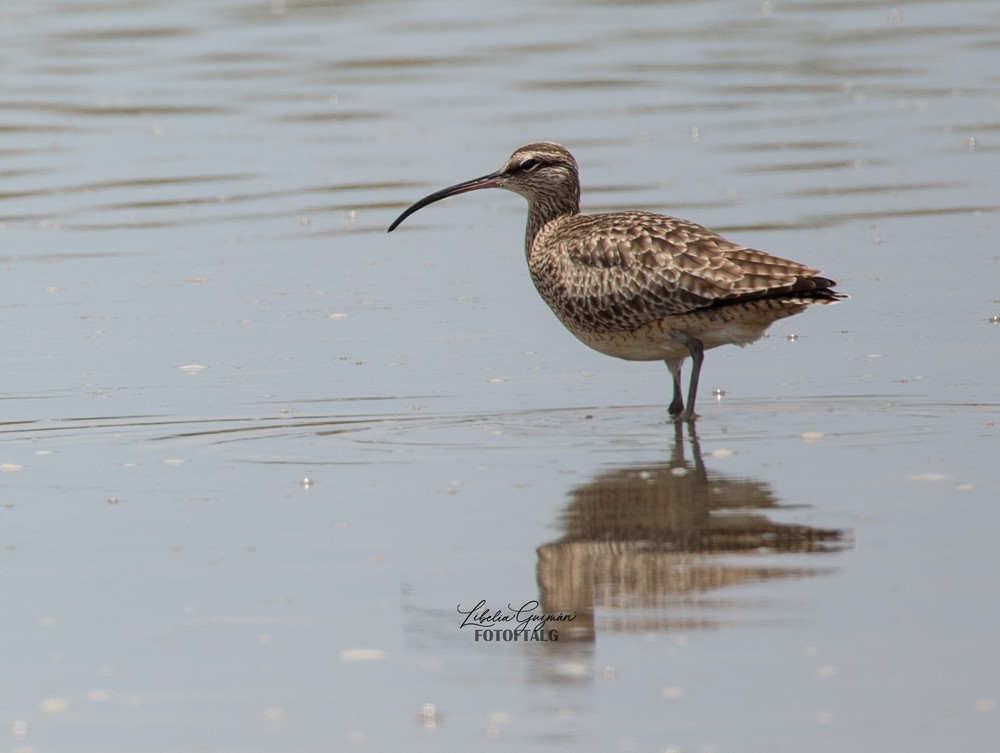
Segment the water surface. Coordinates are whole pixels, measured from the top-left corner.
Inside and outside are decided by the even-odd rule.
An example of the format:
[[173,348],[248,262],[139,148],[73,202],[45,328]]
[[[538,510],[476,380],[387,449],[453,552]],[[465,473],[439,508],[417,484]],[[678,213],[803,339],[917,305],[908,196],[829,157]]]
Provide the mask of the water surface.
[[[996,164],[1000,115],[1000,13],[993,3],[639,2],[544,3],[74,2],[46,0],[0,10],[0,269],[4,380],[0,387],[0,626],[8,648],[0,695],[0,737],[10,751],[502,750],[685,751],[992,751],[1000,734],[997,423],[1000,418]],[[644,208],[692,218],[744,243],[823,268],[852,299],[781,322],[759,344],[709,353],[696,431],[680,431],[665,418],[670,382],[663,365],[617,362],[585,349],[563,330],[532,289],[522,255],[524,201],[504,192],[475,193],[426,208],[390,237],[384,229],[403,208],[430,191],[496,169],[516,146],[542,138],[566,143],[581,163],[586,211]],[[553,642],[478,642],[458,611],[483,601],[498,609],[539,601],[539,611],[577,615]]]

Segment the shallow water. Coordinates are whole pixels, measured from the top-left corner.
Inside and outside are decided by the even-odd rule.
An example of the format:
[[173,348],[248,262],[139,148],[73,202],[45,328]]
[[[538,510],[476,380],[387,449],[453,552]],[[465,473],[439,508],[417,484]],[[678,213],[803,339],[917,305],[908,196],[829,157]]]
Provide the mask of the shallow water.
[[[0,739],[8,751],[502,750],[685,751],[993,751],[1000,735],[998,385],[1000,299],[996,176],[1000,105],[1000,15],[994,3],[653,2],[575,3],[51,1],[0,10],[0,200],[4,382],[0,386],[0,629],[7,642],[0,691]],[[713,350],[706,359],[697,432],[679,431],[664,417],[670,381],[662,365],[615,362],[578,345],[537,298],[523,266],[523,200],[502,192],[477,193],[425,208],[390,237],[384,229],[404,207],[432,190],[494,170],[517,145],[542,138],[567,143],[581,164],[587,211],[644,208],[686,216],[751,245],[823,268],[852,299],[780,322],[755,346]],[[567,617],[555,642],[480,641],[457,609],[531,605]]]

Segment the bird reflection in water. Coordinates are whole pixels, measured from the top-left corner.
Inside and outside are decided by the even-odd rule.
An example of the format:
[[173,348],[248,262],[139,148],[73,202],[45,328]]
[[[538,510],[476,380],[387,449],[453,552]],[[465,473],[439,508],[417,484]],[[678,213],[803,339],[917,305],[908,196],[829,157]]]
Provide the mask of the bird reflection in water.
[[796,564],[778,564],[772,554],[833,554],[851,546],[848,531],[772,521],[767,512],[785,509],[767,483],[706,470],[695,428],[689,427],[692,460],[687,460],[683,424],[677,424],[669,463],[607,470],[570,493],[571,499],[562,516],[563,537],[538,548],[537,574],[542,612],[578,614],[572,630],[560,631],[560,640],[592,641],[596,634],[594,608],[612,608],[602,614],[601,630],[650,631],[707,629],[749,619],[749,610],[768,606],[759,600],[742,599],[729,590],[727,597],[707,596],[712,591],[779,578],[800,578],[826,574],[834,570],[827,562],[807,567],[797,557]]

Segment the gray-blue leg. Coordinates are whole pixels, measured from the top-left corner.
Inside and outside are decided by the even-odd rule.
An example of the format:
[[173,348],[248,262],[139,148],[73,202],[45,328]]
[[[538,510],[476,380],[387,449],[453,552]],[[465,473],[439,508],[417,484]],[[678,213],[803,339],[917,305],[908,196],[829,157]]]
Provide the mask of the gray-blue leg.
[[680,384],[681,376],[681,367],[683,359],[677,360],[666,360],[665,363],[673,379],[673,397],[668,410],[671,416],[676,416],[683,412],[684,406]]
[[[681,331],[675,331],[670,333],[671,338],[685,346],[689,351],[692,361],[692,368],[689,383],[686,408],[681,401],[679,380],[680,372],[680,361],[667,362],[674,378],[675,394],[670,409],[671,414],[676,415],[677,419],[690,421],[695,419],[696,415],[694,411],[701,368],[704,358],[704,347],[702,342],[696,338]],[[671,367],[671,363],[676,364],[676,371]],[[675,407],[680,409],[675,413]]]

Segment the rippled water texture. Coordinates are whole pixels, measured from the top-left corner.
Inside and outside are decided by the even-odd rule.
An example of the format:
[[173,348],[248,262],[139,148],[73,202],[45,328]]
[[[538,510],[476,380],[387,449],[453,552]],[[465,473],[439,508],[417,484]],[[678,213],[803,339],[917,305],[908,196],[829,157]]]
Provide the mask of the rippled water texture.
[[[992,753],[1000,736],[1000,573],[998,147],[1000,143],[1000,9],[995,2],[413,2],[39,0],[0,7],[0,319],[5,333],[0,403],[1,748],[17,752],[436,750],[753,752],[928,751]],[[522,256],[524,200],[500,190],[460,196],[424,209],[390,236],[384,230],[405,206],[433,190],[492,171],[519,145],[548,138],[570,146],[581,165],[586,211],[642,208],[685,216],[747,244],[824,269],[852,299],[780,322],[756,345],[709,352],[696,431],[667,421],[670,380],[662,364],[622,363],[591,352],[566,333],[533,291]],[[518,610],[552,620],[559,641],[505,641],[503,620]]]

